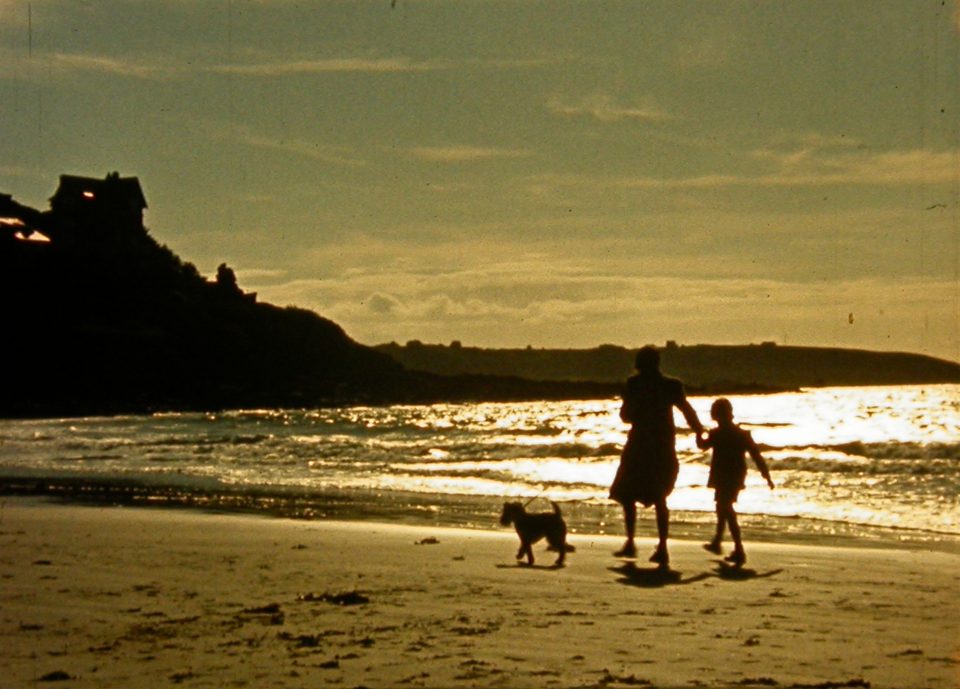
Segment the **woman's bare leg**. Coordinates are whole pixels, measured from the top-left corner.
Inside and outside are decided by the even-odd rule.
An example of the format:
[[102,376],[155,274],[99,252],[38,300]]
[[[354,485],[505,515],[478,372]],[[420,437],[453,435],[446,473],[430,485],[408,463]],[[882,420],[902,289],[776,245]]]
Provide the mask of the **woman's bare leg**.
[[655,502],[655,507],[658,536],[658,545],[650,560],[658,563],[662,566],[666,566],[669,562],[669,557],[667,549],[667,543],[669,528],[669,511],[665,499]]
[[637,512],[636,502],[626,502],[622,504],[624,515],[624,520],[626,536],[626,541],[624,545],[615,555],[625,557],[632,557],[636,555],[635,535]]

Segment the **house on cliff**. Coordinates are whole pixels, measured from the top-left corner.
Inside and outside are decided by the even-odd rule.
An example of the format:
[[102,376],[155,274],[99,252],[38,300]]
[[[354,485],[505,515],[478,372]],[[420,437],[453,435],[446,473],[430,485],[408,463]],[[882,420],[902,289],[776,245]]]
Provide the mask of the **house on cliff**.
[[143,233],[143,212],[148,206],[138,179],[134,177],[121,178],[118,173],[114,172],[101,179],[61,174],[59,187],[50,199],[50,210],[48,214],[55,228],[55,232],[65,239],[68,233],[71,240],[80,240],[78,233],[97,235],[107,234],[115,238],[120,234],[130,232]]
[[80,222],[106,222],[141,227],[143,220],[143,210],[147,208],[147,203],[138,179],[134,177],[121,178],[116,171],[101,179],[61,174],[59,187],[50,199],[51,210],[54,214],[75,216]]
[[36,240],[37,233],[55,243],[75,244],[104,239],[124,242],[141,238],[146,234],[143,226],[143,212],[148,206],[138,179],[134,177],[121,178],[118,173],[114,172],[101,179],[71,175],[61,175],[59,186],[50,200],[50,209],[42,212],[17,203],[8,195],[0,195],[0,211],[6,231],[2,234],[13,239]]

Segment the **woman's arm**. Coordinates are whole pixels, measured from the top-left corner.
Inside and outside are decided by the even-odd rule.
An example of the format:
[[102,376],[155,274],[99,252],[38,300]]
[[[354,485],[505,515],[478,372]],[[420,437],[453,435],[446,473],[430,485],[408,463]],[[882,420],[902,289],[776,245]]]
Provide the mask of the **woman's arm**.
[[688,401],[685,396],[682,396],[676,405],[683,415],[688,425],[696,434],[698,438],[704,433],[704,429],[695,411]]

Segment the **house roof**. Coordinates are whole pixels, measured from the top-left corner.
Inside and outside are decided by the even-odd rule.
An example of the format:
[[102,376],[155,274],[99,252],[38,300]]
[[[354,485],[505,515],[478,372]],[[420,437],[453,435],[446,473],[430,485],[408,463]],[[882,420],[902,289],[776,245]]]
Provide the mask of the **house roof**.
[[69,175],[61,175],[58,189],[50,200],[52,205],[62,200],[75,199],[82,196],[86,193],[102,200],[126,200],[132,202],[139,210],[148,207],[138,179],[134,177],[121,178],[117,173],[110,173],[103,179]]

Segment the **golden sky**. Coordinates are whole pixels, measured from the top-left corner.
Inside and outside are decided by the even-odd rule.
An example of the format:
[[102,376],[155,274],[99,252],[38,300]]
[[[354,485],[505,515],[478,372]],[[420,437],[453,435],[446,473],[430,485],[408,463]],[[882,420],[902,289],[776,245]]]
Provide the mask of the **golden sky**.
[[336,321],[361,343],[419,340],[485,346],[588,347],[600,344],[775,342],[915,351],[960,360],[960,35],[956,3],[924,0],[814,0],[775,2],[452,0],[175,0],[0,0],[0,191],[43,209],[61,173],[101,176],[113,170],[140,178],[150,205],[145,218],[152,235],[210,276],[223,260],[236,270],[242,287],[268,302],[308,307]]

